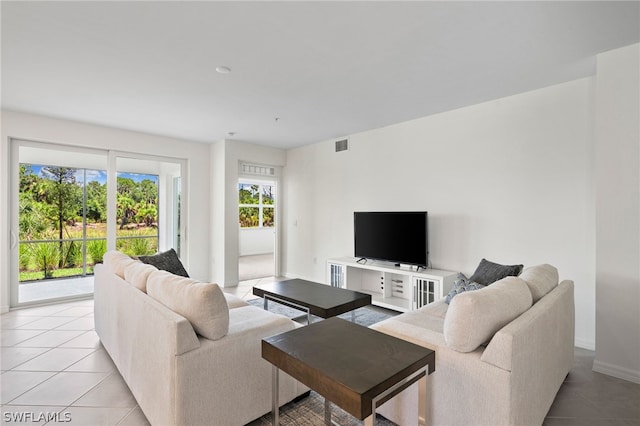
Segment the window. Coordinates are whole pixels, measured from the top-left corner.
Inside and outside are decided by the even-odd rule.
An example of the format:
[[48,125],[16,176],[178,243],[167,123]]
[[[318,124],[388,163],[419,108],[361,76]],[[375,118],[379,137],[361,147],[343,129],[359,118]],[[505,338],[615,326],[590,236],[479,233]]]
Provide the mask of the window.
[[239,223],[241,228],[269,228],[274,227],[275,221],[275,187],[270,184],[240,182],[239,185]]
[[158,175],[117,172],[117,192],[116,196],[117,214],[116,248],[120,251],[133,256],[153,254],[157,252],[159,235],[158,230]]
[[[102,262],[102,257],[106,250],[106,208],[107,204],[106,171],[38,164],[19,163],[19,282],[25,282],[53,278],[92,275],[94,264]],[[118,173],[117,214],[118,227],[117,234],[117,249],[132,255],[143,255],[156,253],[158,245],[158,176],[126,173]]]
[[102,262],[102,256],[106,249],[106,188],[104,183],[106,172],[98,170],[20,163],[19,168],[19,282],[92,274],[95,263]]
[[184,261],[188,262],[188,248],[180,243],[185,228],[183,211],[188,207],[179,201],[185,182],[180,177],[185,160],[15,139],[11,139],[11,225],[9,244],[11,269],[10,306],[14,307],[43,301],[82,297],[93,294],[93,266],[101,261],[105,251],[117,248],[131,255],[150,254],[173,246],[180,251]]

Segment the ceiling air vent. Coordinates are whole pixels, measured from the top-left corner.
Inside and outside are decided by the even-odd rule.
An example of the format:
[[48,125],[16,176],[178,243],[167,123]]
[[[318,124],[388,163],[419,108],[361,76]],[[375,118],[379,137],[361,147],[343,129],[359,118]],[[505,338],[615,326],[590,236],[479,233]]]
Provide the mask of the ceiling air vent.
[[275,168],[270,166],[259,165],[242,163],[241,168],[242,173],[247,174],[266,176],[275,176]]
[[344,139],[335,142],[335,152],[339,152],[348,150],[348,139]]

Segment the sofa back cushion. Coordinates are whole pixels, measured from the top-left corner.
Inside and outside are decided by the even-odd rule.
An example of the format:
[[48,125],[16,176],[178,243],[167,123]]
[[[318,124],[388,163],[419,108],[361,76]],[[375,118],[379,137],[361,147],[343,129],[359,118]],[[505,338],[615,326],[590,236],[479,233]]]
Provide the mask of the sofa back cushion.
[[140,262],[134,262],[125,267],[124,272],[124,279],[138,289],[146,293],[147,289],[147,282],[149,275],[153,272],[158,271],[158,269],[151,265]]
[[141,262],[152,265],[158,269],[163,270],[185,277],[190,277],[180,260],[175,250],[172,248],[167,251],[148,256],[138,256],[138,258]]
[[533,266],[525,269],[520,276],[527,284],[531,292],[533,300],[534,304],[557,286],[559,281],[559,275],[557,270],[554,266],[547,264]]
[[473,274],[469,279],[470,281],[487,286],[508,276],[517,276],[522,272],[523,266],[522,264],[514,265],[504,265],[489,261],[483,258]]
[[497,331],[527,310],[532,306],[532,296],[525,281],[517,277],[509,276],[479,290],[459,294],[450,303],[444,322],[443,330],[446,343],[451,348],[459,352],[471,352],[490,340]]
[[103,256],[103,261],[105,266],[113,273],[119,276],[120,278],[125,279],[124,272],[126,267],[132,264],[138,262],[125,254],[116,250],[112,250],[107,252]]
[[218,340],[227,334],[229,326],[229,310],[223,292],[217,284],[211,283],[202,283],[189,278],[178,276],[165,271],[160,271],[151,272],[147,281],[147,294],[172,310],[189,320],[197,334],[211,340]]

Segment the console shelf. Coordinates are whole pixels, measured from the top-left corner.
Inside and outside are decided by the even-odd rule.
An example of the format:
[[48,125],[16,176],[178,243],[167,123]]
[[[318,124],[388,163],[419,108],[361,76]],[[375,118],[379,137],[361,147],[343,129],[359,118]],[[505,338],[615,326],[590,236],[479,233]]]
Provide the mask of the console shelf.
[[358,263],[356,258],[344,258],[328,259],[327,264],[327,283],[333,286],[366,293],[372,295],[372,304],[401,312],[414,310],[441,298],[450,291],[457,273],[450,271],[431,269],[422,269],[418,271],[413,267],[405,265],[397,266],[391,263],[374,261],[369,260],[365,263]]

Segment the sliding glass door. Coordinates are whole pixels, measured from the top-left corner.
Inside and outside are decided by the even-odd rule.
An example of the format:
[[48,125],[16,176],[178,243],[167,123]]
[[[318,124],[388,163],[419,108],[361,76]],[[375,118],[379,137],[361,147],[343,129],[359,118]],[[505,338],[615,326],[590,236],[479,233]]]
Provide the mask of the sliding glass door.
[[179,238],[181,226],[179,213],[181,186],[175,183],[181,181],[181,163],[155,157],[116,153],[117,180],[115,199],[116,210],[115,219],[115,247],[122,252],[133,256],[150,254],[173,247],[180,254]]
[[11,256],[12,260],[11,307],[47,301],[90,296],[93,291],[93,269],[108,249],[115,248],[131,255],[147,255],[173,246],[179,252],[182,232],[180,195],[182,191],[181,176],[184,161],[51,144],[12,140],[13,192]]
[[94,264],[101,261],[106,245],[106,151],[75,149],[72,156],[68,147],[26,142],[14,142],[15,153],[14,158],[16,183],[15,187],[16,197],[15,220],[12,235],[17,242],[16,270],[13,275],[12,305],[39,302],[44,300],[83,296],[93,293],[93,281],[87,278],[92,274]]
[[106,248],[106,194],[105,171],[63,167],[50,164],[45,165],[39,164],[19,163],[19,206],[18,218],[19,228],[19,259],[20,267],[19,282],[27,282],[51,278],[82,276],[92,273],[94,264],[101,261]]

